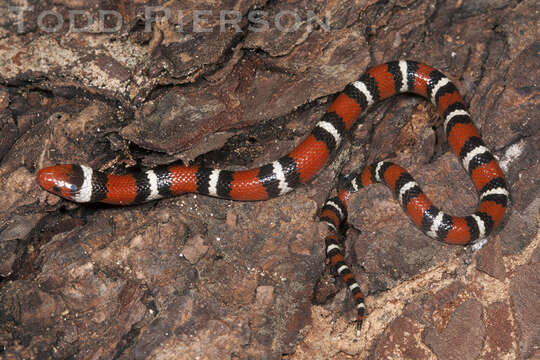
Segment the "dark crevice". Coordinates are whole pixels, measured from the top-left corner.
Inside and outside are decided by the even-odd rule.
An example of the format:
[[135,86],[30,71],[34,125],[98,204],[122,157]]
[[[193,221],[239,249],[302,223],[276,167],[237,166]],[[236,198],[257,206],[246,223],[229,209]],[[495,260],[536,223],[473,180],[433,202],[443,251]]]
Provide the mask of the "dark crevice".
[[12,271],[8,276],[0,277],[0,287],[7,282],[32,278],[38,273],[40,273],[41,266],[40,253],[40,249],[42,245],[48,242],[56,235],[73,230],[75,228],[84,225],[86,221],[82,219],[77,210],[71,211],[67,211],[61,206],[57,211],[46,216],[39,221],[25,238],[18,241],[16,252],[17,257],[12,267]]
[[121,358],[125,351],[135,344],[141,332],[141,328],[134,325],[130,329],[127,333],[123,335],[116,346],[114,355],[112,359],[116,360]]
[[[113,107],[129,108],[126,101],[116,98],[109,93],[101,93],[99,89],[92,89],[96,91],[90,91],[83,87],[71,86],[59,86],[53,83],[55,82],[46,76],[41,76],[30,78],[31,74],[24,74],[12,79],[4,79],[1,81],[3,85],[9,88],[13,88],[19,91],[23,88],[27,91],[35,91],[40,92],[45,96],[51,98],[56,97],[60,97],[68,99],[74,99],[81,98],[89,100],[98,100]],[[131,109],[126,112],[130,113]]]

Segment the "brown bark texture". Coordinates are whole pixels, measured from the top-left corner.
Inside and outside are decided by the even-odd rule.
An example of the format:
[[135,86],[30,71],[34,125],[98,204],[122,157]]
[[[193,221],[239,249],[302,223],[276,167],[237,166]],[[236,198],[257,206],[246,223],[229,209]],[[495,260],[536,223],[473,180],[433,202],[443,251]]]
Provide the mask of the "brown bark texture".
[[[0,336],[0,358],[10,359],[540,359],[540,252],[538,245],[540,150],[540,69],[539,2],[534,0],[452,0],[444,1],[398,0],[309,1],[218,0],[214,1],[112,0],[7,0],[0,3]],[[411,224],[387,188],[375,185],[355,195],[350,203],[346,256],[365,294],[368,313],[361,336],[356,336],[353,303],[345,285],[325,267],[323,227],[317,220],[317,211],[332,192],[339,172],[347,173],[376,160],[388,159],[408,168],[435,203],[452,214],[463,215],[475,209],[477,199],[472,183],[445,141],[439,116],[431,104],[416,96],[400,95],[371,108],[331,161],[313,181],[280,198],[259,202],[238,202],[191,194],[130,207],[73,204],[45,192],[34,181],[38,169],[58,163],[81,163],[108,172],[120,173],[167,164],[187,163],[241,170],[265,164],[287,153],[305,137],[339,91],[373,65],[397,59],[412,59],[435,66],[456,82],[485,141],[499,160],[511,189],[512,202],[503,226],[482,249],[445,245],[427,238]]]

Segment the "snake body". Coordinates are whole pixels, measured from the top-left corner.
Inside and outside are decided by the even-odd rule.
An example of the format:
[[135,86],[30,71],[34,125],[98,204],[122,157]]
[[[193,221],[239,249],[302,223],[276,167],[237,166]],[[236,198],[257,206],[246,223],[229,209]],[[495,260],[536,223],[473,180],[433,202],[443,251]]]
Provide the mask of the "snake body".
[[186,193],[196,193],[229,199],[247,201],[264,200],[283,195],[312,179],[327,162],[363,111],[375,103],[396,94],[411,92],[422,96],[431,101],[444,121],[444,128],[450,147],[470,176],[478,192],[480,201],[476,213],[463,217],[448,215],[433,205],[407,171],[397,165],[384,161],[367,166],[363,171],[349,176],[346,185],[338,191],[338,195],[327,200],[320,213],[320,219],[328,224],[330,232],[326,240],[326,253],[335,272],[342,277],[353,295],[358,312],[358,332],[362,324],[365,310],[364,297],[357,282],[345,261],[340,242],[347,216],[347,201],[351,194],[363,187],[376,182],[384,183],[393,191],[394,195],[414,224],[428,236],[449,244],[464,244],[486,237],[500,224],[509,201],[509,191],[502,171],[493,155],[483,142],[480,133],[472,121],[465,104],[456,87],[442,72],[428,65],[414,61],[400,60],[376,66],[370,69],[356,81],[348,85],[336,98],[308,136],[291,152],[275,161],[257,168],[241,171],[231,171],[194,165],[184,166],[167,166],[126,175],[105,174],[83,165],[58,165],[41,169],[37,176],[39,184],[47,191],[76,202],[102,202],[111,204],[128,205]]

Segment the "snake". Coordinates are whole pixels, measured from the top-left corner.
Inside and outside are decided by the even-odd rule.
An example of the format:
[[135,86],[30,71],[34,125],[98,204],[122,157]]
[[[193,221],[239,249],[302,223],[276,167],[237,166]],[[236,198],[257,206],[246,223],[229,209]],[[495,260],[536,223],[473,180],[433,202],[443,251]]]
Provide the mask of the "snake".
[[445,243],[465,245],[487,237],[501,224],[510,199],[507,183],[497,160],[485,144],[467,109],[465,102],[453,82],[440,71],[424,63],[408,60],[398,60],[374,66],[340,92],[306,138],[289,153],[272,162],[253,169],[234,171],[197,165],[172,165],[120,175],[105,173],[80,164],[64,164],[47,167],[37,171],[37,181],[43,189],[68,200],[80,203],[99,202],[118,205],[130,205],[187,193],[194,193],[241,201],[261,201],[283,195],[308,182],[328,163],[355,124],[363,121],[362,114],[375,103],[400,93],[413,93],[424,97],[435,106],[442,120],[448,144],[470,177],[478,193],[479,201],[476,211],[468,216],[452,216],[434,206],[411,175],[399,165],[386,161],[377,162],[346,176],[346,180],[324,204],[318,218],[329,226],[325,242],[325,252],[332,271],[342,279],[352,294],[357,312],[356,328],[359,335],[366,313],[366,308],[362,291],[345,259],[343,239],[347,223],[348,201],[351,195],[370,184],[381,183],[387,186],[415,226],[428,236]]

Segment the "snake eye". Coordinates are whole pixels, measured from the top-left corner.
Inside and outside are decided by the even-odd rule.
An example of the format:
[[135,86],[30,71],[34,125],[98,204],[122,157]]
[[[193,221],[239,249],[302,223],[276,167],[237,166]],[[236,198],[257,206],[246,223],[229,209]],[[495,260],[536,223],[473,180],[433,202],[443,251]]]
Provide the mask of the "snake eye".
[[58,165],[40,169],[37,175],[37,181],[41,187],[45,190],[69,200],[75,201],[84,178],[79,166],[73,165]]

